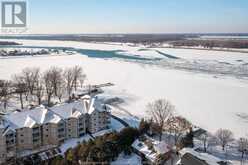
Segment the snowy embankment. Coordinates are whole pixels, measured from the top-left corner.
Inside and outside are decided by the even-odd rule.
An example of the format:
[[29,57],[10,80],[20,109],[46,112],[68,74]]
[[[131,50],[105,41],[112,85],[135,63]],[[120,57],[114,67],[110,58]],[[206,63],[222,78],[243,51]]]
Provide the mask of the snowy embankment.
[[[90,58],[82,55],[73,55],[69,56],[33,57],[1,59],[0,66],[0,79],[7,78],[11,78],[12,74],[20,72],[25,67],[39,67],[43,70],[55,65],[61,67],[67,67],[75,65],[81,65],[84,69],[88,77],[88,83],[98,84],[107,82],[111,82],[116,85],[105,89],[105,95],[122,98],[126,101],[114,110],[114,114],[127,118],[129,113],[139,117],[145,116],[147,103],[159,98],[166,98],[172,102],[175,106],[178,114],[182,115],[188,119],[193,123],[214,133],[218,128],[224,128],[232,130],[237,138],[241,136],[245,136],[248,132],[246,131],[248,126],[247,121],[241,118],[239,114],[246,114],[248,105],[247,101],[248,95],[248,84],[246,80],[241,80],[225,76],[217,78],[213,75],[190,72],[172,69],[166,69],[158,65],[148,65],[140,63],[130,62],[119,60]],[[141,48],[117,45],[113,45],[86,43],[73,42],[51,41],[25,41],[27,44],[39,46],[59,46],[78,47],[86,49],[117,50],[124,49],[128,51],[136,51]],[[163,49],[162,52],[182,58],[190,58],[194,59],[199,56],[192,51],[187,53],[192,57],[187,56],[185,52],[180,54],[180,52],[172,53],[173,49]],[[223,61],[230,62],[230,57],[247,62],[246,54],[241,55],[234,53],[227,56],[227,60],[222,54]],[[206,53],[203,57],[214,59],[219,58],[218,54],[208,55]]]

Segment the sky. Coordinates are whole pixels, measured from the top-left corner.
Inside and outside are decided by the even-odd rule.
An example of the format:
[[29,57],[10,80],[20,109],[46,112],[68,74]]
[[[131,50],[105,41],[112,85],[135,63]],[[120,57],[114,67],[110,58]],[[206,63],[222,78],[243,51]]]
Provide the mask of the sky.
[[29,11],[28,16],[29,24],[28,28],[30,33],[39,34],[58,34],[67,33],[71,34],[76,33],[243,33],[248,32],[248,0],[28,0],[28,7]]

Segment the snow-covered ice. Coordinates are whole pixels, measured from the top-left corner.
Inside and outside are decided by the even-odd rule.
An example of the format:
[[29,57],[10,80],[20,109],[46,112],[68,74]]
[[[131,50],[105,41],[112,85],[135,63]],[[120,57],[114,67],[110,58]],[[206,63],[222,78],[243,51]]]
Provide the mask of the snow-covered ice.
[[[214,133],[219,128],[225,128],[230,129],[234,132],[236,137],[245,136],[247,133],[248,123],[238,117],[238,114],[247,114],[248,85],[247,80],[242,80],[232,77],[221,76],[220,78],[210,74],[205,74],[190,72],[157,66],[114,59],[103,59],[91,58],[81,55],[72,55],[70,56],[56,56],[28,57],[4,59],[0,59],[0,78],[11,78],[12,74],[20,72],[25,67],[40,67],[44,70],[51,66],[67,67],[75,65],[81,65],[87,75],[88,83],[96,84],[110,82],[114,83],[116,86],[105,88],[105,95],[122,96],[126,102],[119,105],[124,109],[136,116],[143,117],[146,113],[146,104],[158,98],[165,98],[171,101],[176,107],[177,113],[187,118],[193,123]],[[77,47],[90,49],[111,50],[119,50],[124,49],[128,51],[135,51],[141,48],[126,46],[88,43],[53,41],[25,41],[27,44],[39,46],[60,46]],[[218,59],[223,61],[232,62],[239,60],[247,61],[246,54],[232,53],[225,58],[225,54],[221,55],[224,52],[216,52],[205,56],[209,59]],[[163,48],[162,52],[182,58],[187,58],[179,50],[173,53],[171,48],[167,53]],[[199,57],[196,52],[194,55],[194,50],[190,50],[192,59]]]
[[243,62],[246,63],[248,62],[248,54],[246,53],[229,52],[221,51],[203,50],[185,49],[167,48],[153,48],[167,54],[174,55],[180,58],[194,60],[209,60],[222,62],[226,62],[232,64],[239,64]]

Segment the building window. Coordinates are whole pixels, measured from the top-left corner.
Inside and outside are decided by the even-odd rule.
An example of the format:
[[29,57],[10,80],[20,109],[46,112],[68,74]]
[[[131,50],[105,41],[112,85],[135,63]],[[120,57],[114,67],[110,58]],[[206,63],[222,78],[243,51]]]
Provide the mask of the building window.
[[64,128],[62,128],[57,131],[59,132],[64,132]]
[[24,140],[21,140],[21,143],[24,143]]
[[45,130],[48,131],[48,129]]

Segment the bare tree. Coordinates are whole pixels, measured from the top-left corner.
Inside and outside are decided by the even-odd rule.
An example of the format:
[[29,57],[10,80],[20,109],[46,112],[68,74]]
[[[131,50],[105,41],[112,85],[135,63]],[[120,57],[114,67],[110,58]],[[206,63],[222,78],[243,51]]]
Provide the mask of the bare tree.
[[207,152],[207,149],[214,143],[216,143],[216,140],[214,136],[207,132],[205,133],[204,133],[197,138],[201,141],[202,141],[203,145],[204,152]]
[[222,147],[223,152],[224,151],[226,146],[227,145],[234,140],[233,135],[233,134],[230,130],[224,129],[219,129],[218,131],[217,129],[216,136],[219,142]]
[[45,87],[45,89],[47,96],[47,100],[48,106],[51,106],[51,98],[54,93],[54,89],[53,78],[53,74],[51,69],[50,69],[46,71],[45,72],[43,76],[44,83]]
[[176,117],[172,117],[169,119],[168,120],[166,124],[168,126],[166,127],[173,135],[175,144],[177,144],[180,139],[184,133],[186,133],[192,126],[190,122],[186,119],[180,116],[174,116]]
[[91,95],[91,93],[93,89],[91,85],[90,84],[86,86],[87,94],[90,95]]
[[82,67],[78,66],[74,66],[72,69],[73,75],[73,84],[74,90],[77,90],[77,85],[79,82],[82,86],[82,83],[86,77],[84,73],[83,74],[83,70]]
[[67,68],[66,70],[65,68],[63,75],[65,80],[65,84],[68,96],[69,96],[69,100],[71,98],[71,94],[73,89],[73,78],[74,80],[73,74],[73,70],[71,68]]
[[19,98],[21,105],[21,109],[23,109],[24,108],[23,103],[23,96],[25,93],[26,91],[27,93],[27,88],[24,77],[21,75],[14,75],[13,78],[14,85],[13,83],[15,89],[15,93],[19,94]]
[[58,93],[57,92],[59,88],[63,82],[62,73],[63,72],[61,68],[55,67],[51,67],[53,68],[50,68],[51,75],[52,85],[53,83],[54,92],[55,96],[58,96]]
[[247,151],[248,153],[248,139],[244,138],[240,138],[238,142],[238,150],[241,154],[241,165],[243,162],[244,156]]
[[22,75],[24,77],[25,83],[26,84],[30,94],[33,95],[33,93],[35,86],[35,82],[36,82],[38,77],[40,73],[40,69],[38,68],[25,68],[24,70],[23,68]]
[[62,101],[62,98],[65,93],[66,93],[66,89],[65,84],[64,82],[60,83],[59,84],[59,85],[57,89],[57,96],[60,102]]
[[37,76],[37,78],[35,82],[35,87],[34,94],[37,98],[38,102],[38,105],[40,105],[42,100],[42,98],[44,95],[44,91],[45,89],[43,81],[43,78],[40,72]]
[[3,103],[4,109],[6,110],[9,100],[11,97],[11,82],[6,80],[0,80],[0,102]]
[[86,74],[82,74],[84,75],[81,75],[80,79],[79,77],[80,87],[82,88],[84,83],[86,79]]
[[162,138],[162,134],[166,124],[169,118],[171,118],[173,114],[174,108],[174,106],[167,100],[164,99],[160,99],[148,104],[147,107],[147,112],[151,117],[153,121],[157,124],[158,124],[159,134],[159,136],[160,142]]

